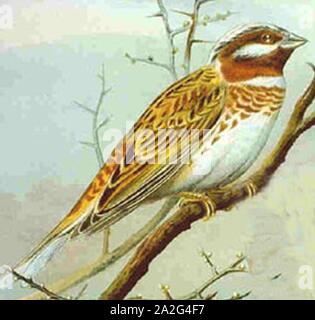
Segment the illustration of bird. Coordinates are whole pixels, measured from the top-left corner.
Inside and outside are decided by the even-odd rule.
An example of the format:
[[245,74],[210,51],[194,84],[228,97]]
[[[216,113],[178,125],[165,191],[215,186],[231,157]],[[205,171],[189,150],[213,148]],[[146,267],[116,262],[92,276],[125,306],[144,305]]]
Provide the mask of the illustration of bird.
[[[283,74],[283,68],[294,50],[306,43],[305,39],[277,26],[269,24],[253,24],[240,27],[223,36],[213,47],[208,64],[195,71],[174,83],[161,93],[148,107],[135,124],[133,128],[122,140],[71,211],[15,269],[26,275],[35,275],[52,256],[56,250],[64,245],[67,240],[83,235],[90,235],[112,225],[135,210],[140,205],[173,195],[178,195],[189,201],[201,201],[207,210],[207,217],[215,213],[215,204],[202,190],[219,187],[234,181],[248,170],[260,153],[266,142],[277,117],[285,96],[285,82]],[[169,132],[184,132],[179,139]],[[197,137],[198,143],[191,143],[192,136]]]

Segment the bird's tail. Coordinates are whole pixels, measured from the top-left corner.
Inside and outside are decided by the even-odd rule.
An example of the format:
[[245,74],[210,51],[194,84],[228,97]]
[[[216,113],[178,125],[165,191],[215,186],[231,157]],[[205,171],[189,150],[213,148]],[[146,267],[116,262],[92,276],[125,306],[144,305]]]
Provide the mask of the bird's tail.
[[[20,261],[13,269],[18,273],[19,273],[25,277],[33,277],[37,275],[39,271],[43,269],[49,261],[53,257],[55,253],[63,247],[69,238],[69,233],[57,233],[55,229],[50,233],[32,250],[30,254]],[[2,275],[0,272],[0,287],[5,287],[9,288],[13,281],[12,274],[9,272],[4,272]]]
[[21,261],[18,264],[14,269],[17,272],[27,277],[32,277],[39,273],[46,265],[52,258],[57,251],[58,251],[64,246],[68,239],[68,235],[66,234],[52,239],[45,239],[27,256]]

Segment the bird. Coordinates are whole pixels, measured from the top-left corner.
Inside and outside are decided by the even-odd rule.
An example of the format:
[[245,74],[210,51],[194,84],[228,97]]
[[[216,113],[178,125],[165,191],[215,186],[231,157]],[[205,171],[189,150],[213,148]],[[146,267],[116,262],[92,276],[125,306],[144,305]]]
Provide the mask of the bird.
[[[292,53],[307,42],[306,39],[276,25],[268,23],[256,23],[240,26],[231,30],[224,35],[213,45],[208,62],[204,65],[170,85],[153,100],[131,129],[117,145],[103,166],[74,206],[62,220],[14,269],[28,276],[34,276],[68,240],[84,236],[89,236],[114,224],[134,211],[141,205],[176,195],[182,198],[184,202],[200,202],[205,206],[207,218],[216,212],[215,203],[203,190],[221,187],[235,181],[248,171],[261,152],[267,141],[284,101],[286,89],[284,74],[284,68]],[[256,188],[253,184],[249,189],[249,193],[253,193]]]

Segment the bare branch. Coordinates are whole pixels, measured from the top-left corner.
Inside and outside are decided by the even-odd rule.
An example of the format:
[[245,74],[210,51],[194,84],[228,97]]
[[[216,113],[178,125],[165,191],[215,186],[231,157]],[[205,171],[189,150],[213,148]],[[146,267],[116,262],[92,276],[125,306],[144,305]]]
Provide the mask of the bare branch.
[[233,293],[232,297],[227,300],[241,300],[250,295],[251,293],[251,291],[249,291],[243,294],[237,293],[238,292]]
[[205,22],[210,23],[214,22],[223,21],[230,17],[231,15],[238,14],[238,12],[233,12],[228,10],[224,13],[218,13],[213,17],[209,17],[209,19],[207,19],[206,17]]
[[206,3],[211,1],[213,0],[195,0],[194,8],[193,13],[189,16],[191,16],[191,22],[188,33],[185,50],[184,57],[184,67],[185,73],[187,76],[190,72],[191,54],[193,44],[195,39],[194,39],[199,19],[199,11],[201,6]]
[[211,300],[215,299],[218,293],[217,291],[212,293],[211,293],[207,295],[204,299],[205,300]]
[[81,141],[80,143],[85,146],[93,148],[95,152],[99,167],[101,168],[104,164],[104,159],[101,146],[99,134],[100,129],[104,127],[108,123],[109,119],[107,118],[101,121],[100,118],[102,105],[103,107],[104,98],[112,89],[106,89],[105,80],[105,68],[103,63],[102,65],[101,72],[98,76],[101,82],[101,90],[97,102],[96,106],[94,110],[81,103],[74,101],[75,104],[81,109],[89,113],[93,116],[92,121],[92,136],[93,142],[89,142]]
[[202,294],[216,282],[222,278],[229,274],[235,273],[246,272],[243,268],[240,268],[241,263],[247,258],[243,257],[236,260],[236,261],[226,268],[219,272],[217,271],[215,266],[213,266],[216,271],[214,275],[208,280],[198,288],[192,292],[186,295],[179,298],[181,300],[190,300],[198,298],[202,296]]
[[201,256],[205,259],[206,263],[210,266],[213,275],[217,275],[220,273],[217,270],[216,266],[213,263],[211,259],[212,255],[213,254],[207,254],[206,252],[202,251],[201,254]]
[[95,145],[93,142],[81,141],[79,141],[79,143],[87,147],[89,147],[95,149],[96,146]]
[[61,296],[51,291],[44,286],[46,285],[36,283],[32,278],[28,278],[20,274],[16,271],[13,268],[11,271],[12,273],[17,279],[22,281],[31,287],[43,293],[43,294],[51,299],[56,300],[68,300],[70,299]]
[[146,17],[150,18],[161,17],[162,17],[162,13],[160,11],[154,14],[152,14]]
[[162,293],[166,299],[167,300],[174,300],[172,296],[171,297],[170,289],[168,285],[160,285],[160,290],[161,288]]
[[130,62],[134,64],[134,63],[139,62],[155,66],[160,67],[164,69],[169,72],[171,72],[171,70],[168,65],[163,63],[157,62],[151,57],[145,58],[140,58],[132,57],[130,54],[126,53],[125,56],[127,58],[131,61]]
[[110,89],[106,89],[105,80],[105,68],[103,63],[101,73],[99,77],[101,81],[101,90],[96,107],[95,114],[93,118],[92,129],[93,140],[96,147],[95,148],[96,155],[99,165],[100,169],[104,164],[104,159],[101,146],[98,127],[100,113],[104,98],[109,91],[110,91]]
[[175,9],[170,10],[172,11],[179,14],[187,16],[190,18],[194,17],[193,16],[193,14],[188,12],[183,11]]
[[159,7],[161,15],[160,17],[162,18],[166,33],[168,46],[169,54],[169,69],[174,81],[178,79],[177,73],[175,65],[175,59],[176,49],[174,41],[174,37],[172,37],[172,31],[169,22],[168,12],[167,11],[162,0],[157,0],[157,3]]
[[29,278],[22,275],[13,269],[11,269],[11,271],[13,275],[16,279],[20,280],[27,284],[29,287],[37,290],[52,300],[79,300],[84,294],[88,286],[86,283],[75,297],[64,297],[55,293],[47,288],[44,284],[39,284],[35,282],[32,278]]
[[105,119],[99,124],[98,124],[96,129],[97,131],[101,129],[105,126],[106,126],[110,119],[111,118],[107,118]]
[[74,300],[79,300],[85,293],[88,287],[88,284],[85,284],[81,289],[78,294],[74,297]]
[[[237,12],[227,11],[226,12],[221,14],[219,13],[212,17],[206,15],[202,18],[204,19],[199,19],[196,23],[197,26],[206,26],[210,23],[226,20],[228,18],[232,15],[237,14]],[[171,35],[174,39],[177,35],[184,33],[190,29],[192,23],[190,18],[190,21],[184,21],[183,26],[172,30]],[[213,41],[203,41],[205,40],[201,41],[204,43],[213,43]],[[195,43],[198,43],[199,41],[194,40]],[[173,10],[171,11],[178,12],[178,10],[177,10]],[[189,14],[189,15],[191,19],[191,14]]]
[[171,35],[173,38],[180,34],[184,33],[189,30],[190,23],[187,24],[183,26],[173,30],[171,34]]
[[74,101],[74,102],[77,106],[78,107],[85,111],[86,111],[91,114],[94,115],[95,115],[95,111],[86,106],[81,103],[77,101]]
[[[210,262],[212,273],[211,278],[205,282],[198,288],[189,293],[179,297],[173,298],[170,292],[170,287],[167,285],[161,285],[160,287],[164,296],[166,300],[193,300],[195,299],[210,300],[214,299],[217,295],[218,292],[209,293],[204,297],[205,291],[209,290],[212,285],[221,279],[228,275],[235,273],[246,273],[247,271],[242,264],[245,260],[247,258],[243,256],[237,258],[237,260],[227,267],[220,271],[218,271],[216,266],[211,262],[209,256],[202,251],[202,255],[206,260],[208,264]],[[249,295],[251,293],[247,292],[244,294],[234,293],[230,299],[241,299]],[[145,300],[142,295],[138,295],[135,297],[128,298],[128,299],[137,300]]]
[[213,41],[198,39],[195,39],[191,42],[195,43],[206,44],[215,43]]
[[153,57],[143,58],[133,57],[126,53],[125,55],[133,64],[139,62],[155,66],[160,67],[169,72],[174,80],[178,79],[176,68],[175,57],[178,49],[175,45],[175,37],[188,31],[188,35],[186,44],[183,67],[184,65],[185,74],[190,73],[190,66],[192,46],[197,43],[202,44],[208,44],[214,42],[206,40],[194,39],[195,32],[198,25],[206,25],[211,22],[225,20],[235,12],[228,11],[222,14],[218,13],[213,17],[205,16],[203,21],[199,21],[199,10],[202,5],[213,0],[195,0],[194,9],[193,13],[186,12],[181,10],[171,9],[175,13],[189,17],[190,21],[185,21],[182,27],[172,29],[169,22],[169,14],[162,0],[156,0],[159,7],[158,12],[149,16],[151,18],[162,18],[166,34],[169,54],[169,60],[168,64],[155,61]]
[[282,275],[282,273],[279,273],[271,277],[272,282],[273,281],[281,277]]

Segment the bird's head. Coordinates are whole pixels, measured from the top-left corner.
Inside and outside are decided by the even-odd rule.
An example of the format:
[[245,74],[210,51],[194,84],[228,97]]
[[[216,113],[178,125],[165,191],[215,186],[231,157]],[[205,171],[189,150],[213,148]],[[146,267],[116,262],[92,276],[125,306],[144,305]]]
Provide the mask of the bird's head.
[[297,35],[277,26],[269,24],[256,24],[239,27],[225,35],[215,44],[210,57],[210,62],[216,65],[220,70],[226,80],[232,82],[244,81],[263,76],[281,76],[285,65],[288,59],[295,49],[305,44],[307,40]]

